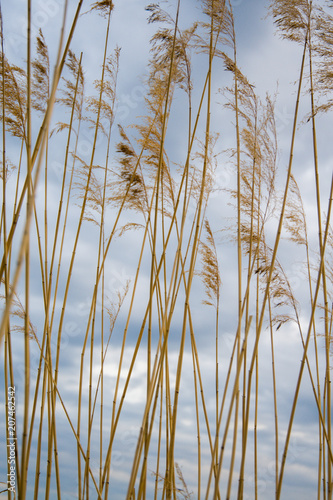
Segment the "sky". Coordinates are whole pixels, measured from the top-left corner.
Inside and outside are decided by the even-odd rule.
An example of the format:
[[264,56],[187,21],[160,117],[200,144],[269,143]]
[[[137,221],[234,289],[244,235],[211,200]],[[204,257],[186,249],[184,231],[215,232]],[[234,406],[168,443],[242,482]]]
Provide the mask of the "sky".
[[[236,32],[238,65],[263,102],[267,92],[276,100],[275,114],[278,137],[278,162],[277,183],[282,194],[287,170],[293,117],[302,49],[297,44],[281,39],[268,12],[269,3],[265,0],[232,0]],[[237,289],[235,271],[237,264],[236,245],[225,228],[235,225],[235,212],[226,193],[235,187],[235,173],[230,150],[235,147],[234,115],[225,108],[222,89],[232,82],[219,59],[213,65],[211,132],[219,134],[215,151],[218,165],[214,175],[216,189],[212,194],[206,211],[215,236],[221,273],[220,366],[221,386],[226,378],[236,330]],[[146,111],[144,99],[150,54],[150,40],[157,26],[147,24],[146,0],[116,1],[110,27],[109,54],[117,47],[121,47],[115,122],[121,124],[134,142],[138,132],[131,125],[139,122]],[[85,223],[76,258],[63,330],[58,387],[69,415],[76,423],[78,375],[82,345],[96,271],[98,233],[96,225]],[[289,450],[281,500],[297,499],[312,500],[317,495],[318,415],[308,374],[305,369]],[[145,340],[139,352],[127,394],[114,446],[114,456],[111,470],[112,498],[118,500],[125,498],[127,484],[145,404],[146,365]],[[258,498],[265,499],[274,497],[274,425],[271,346],[269,331],[265,324],[259,347],[259,368],[258,461],[259,473]],[[278,401],[280,456],[282,452],[303,351],[298,328],[292,321],[274,333]],[[196,428],[191,347],[187,334],[180,397],[175,454],[193,498],[197,498],[196,483]],[[294,175],[300,187],[307,216],[312,264],[316,264],[318,245],[311,137],[311,126],[304,118],[309,111],[310,94],[303,90],[294,156]],[[209,417],[214,423],[214,335],[215,321],[213,309],[202,304],[204,289],[196,275],[191,299],[191,308]],[[82,50],[86,96],[94,92],[93,83],[100,76],[104,41],[105,21],[95,13],[87,13],[92,3],[85,0],[71,48],[78,55]],[[127,231],[113,243],[106,264],[105,285],[106,293],[113,302],[129,280],[133,285],[143,231]],[[1,1],[4,31],[5,53],[10,63],[23,66],[26,58],[26,0]],[[310,313],[310,303],[304,266],[305,249],[291,245],[284,232],[279,254],[300,305],[300,323],[306,336]],[[76,442],[59,403],[57,425],[60,430],[58,442],[63,500],[77,498]],[[64,0],[34,0],[32,15],[33,35],[42,28],[49,51],[52,70],[56,58]],[[104,436],[108,433],[115,377],[130,299],[130,291],[117,318],[105,364]],[[166,137],[166,144],[173,172],[186,161],[187,140],[184,93],[177,91]],[[150,256],[145,252],[129,329],[121,381],[123,386],[148,299]],[[329,113],[318,118],[318,140],[322,210],[326,212],[332,171],[331,126]],[[49,152],[49,235],[54,230],[65,139],[60,133]],[[34,245],[32,254],[31,317],[39,335],[43,328],[43,309],[37,249]],[[172,388],[175,382],[184,298],[182,289],[174,312],[169,341],[169,358]],[[16,376],[18,428],[22,424],[24,380],[24,344],[17,337],[14,354]],[[208,65],[207,56],[192,54],[193,72],[193,111],[197,111]],[[250,417],[244,499],[254,499],[253,470],[253,408]],[[181,0],[180,23],[182,29],[203,18],[198,0]],[[70,206],[64,260],[69,263],[79,209],[74,199]],[[93,135],[87,124],[83,122],[78,148],[79,156],[88,161]],[[202,441],[203,495],[206,487],[210,461],[207,435],[203,432]],[[156,432],[154,430],[152,452],[148,462],[148,482],[153,485],[156,462]],[[19,148],[17,139],[9,138],[5,146],[12,163],[18,162]],[[98,435],[95,429],[92,441],[91,468],[98,476]],[[228,438],[221,478],[224,491],[231,454],[231,437]],[[33,469],[37,449],[32,446],[27,498],[32,498],[34,482]],[[116,146],[119,136],[115,126],[111,142],[110,165],[115,169],[117,164]],[[101,135],[97,142],[96,162],[104,162],[107,141]],[[31,341],[32,381],[36,375],[38,363],[38,347]],[[88,355],[84,371],[83,409],[88,406]],[[42,211],[44,180],[41,176],[35,203]],[[127,211],[121,216],[120,225],[129,221],[142,222],[139,217]],[[240,460],[237,454],[232,498],[236,498]],[[321,380],[324,380],[324,342],[319,340]],[[55,107],[52,125],[68,117],[62,109]],[[69,0],[66,31],[75,13],[76,2]],[[1,404],[0,442],[5,443],[4,408]],[[273,217],[267,227],[272,242],[278,225]],[[46,458],[44,450],[42,457],[41,492],[45,481]],[[0,472],[0,482],[5,474],[4,449],[2,445]],[[175,14],[175,1],[160,4]],[[93,374],[93,385],[97,383],[99,372],[97,359]],[[60,289],[62,294],[67,275],[64,269],[60,279]],[[13,193],[15,183],[13,174],[8,183],[8,192]],[[52,479],[50,499],[56,498],[56,484]],[[106,222],[106,232],[112,229],[113,220],[110,215]],[[189,216],[194,216],[197,205],[193,202],[189,208]],[[311,342],[309,361],[314,368],[314,354]],[[249,353],[254,341],[253,327],[249,339]],[[2,369],[1,376],[1,398],[5,398]],[[199,134],[204,137],[204,125],[199,122]],[[158,320],[154,318],[154,332],[158,332]],[[34,138],[40,118],[35,118]],[[201,414],[200,425],[204,430],[205,422]],[[23,280],[17,290],[23,294]],[[1,345],[1,365],[5,361]],[[22,231],[22,218],[17,231]],[[96,339],[96,352],[101,344]],[[176,250],[173,242],[170,252]]]

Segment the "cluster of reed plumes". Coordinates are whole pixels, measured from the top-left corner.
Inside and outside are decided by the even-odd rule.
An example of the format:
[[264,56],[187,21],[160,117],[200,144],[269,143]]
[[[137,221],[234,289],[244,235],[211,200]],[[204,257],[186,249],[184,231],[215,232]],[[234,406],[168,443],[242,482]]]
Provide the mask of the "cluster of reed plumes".
[[[1,342],[3,417],[1,429],[3,443],[9,439],[8,418],[15,417],[15,493],[6,483],[11,464],[3,446],[0,491],[9,498],[44,498],[211,499],[288,498],[305,497],[297,472],[297,462],[305,468],[300,451],[289,460],[299,405],[311,416],[311,445],[302,443],[311,461],[314,478],[307,498],[332,499],[331,380],[333,265],[333,235],[331,223],[332,178],[324,179],[328,191],[323,194],[316,125],[332,107],[333,20],[327,8],[309,0],[274,0],[268,9],[281,35],[302,48],[293,120],[290,125],[288,166],[278,164],[279,150],[274,97],[261,98],[238,66],[234,17],[231,0],[199,0],[198,22],[185,29],[181,0],[145,6],[152,35],[142,114],[133,127],[124,127],[117,114],[117,84],[121,70],[121,49],[109,46],[113,15],[118,3],[111,0],[78,1],[72,24],[62,31],[56,61],[50,65],[46,34],[40,30],[36,40],[31,35],[33,0],[27,0],[27,52],[20,68],[6,58],[6,19],[1,19],[1,116],[2,128],[1,295],[2,301]],[[105,41],[100,75],[96,75],[93,96],[87,98],[83,52],[75,54],[71,48],[82,14],[104,22]],[[317,220],[310,230],[298,180],[297,156],[294,152],[301,123],[312,130],[312,175],[315,197],[311,204]],[[223,144],[213,113],[223,113],[234,139],[233,146]],[[130,270],[131,280],[106,286],[121,261]],[[298,346],[291,367],[289,351],[283,359],[276,354],[276,342]],[[301,264],[297,289],[287,268],[291,257]],[[288,400],[281,400],[280,381],[290,369]],[[215,77],[224,68],[225,84],[216,96]],[[8,388],[16,387],[16,411],[7,403]],[[227,168],[230,182],[221,187],[217,181]],[[50,167],[54,154],[61,164],[56,176]],[[305,121],[299,110],[300,102],[309,102]],[[76,293],[86,301],[78,315]],[[90,134],[82,154],[82,129]],[[269,473],[262,472],[266,460],[271,464]],[[200,60],[200,76],[195,68],[195,59]]]

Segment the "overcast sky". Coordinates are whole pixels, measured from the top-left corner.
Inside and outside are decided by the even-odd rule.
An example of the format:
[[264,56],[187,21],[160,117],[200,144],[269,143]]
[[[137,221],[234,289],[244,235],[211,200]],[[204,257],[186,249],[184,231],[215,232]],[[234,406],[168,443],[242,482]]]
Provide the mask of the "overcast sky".
[[[279,138],[278,181],[282,190],[286,173],[298,76],[301,60],[302,47],[279,38],[268,12],[269,1],[263,0],[231,0],[234,11],[239,67],[263,101],[268,94],[276,97],[276,121]],[[235,146],[234,118],[223,106],[223,96],[218,90],[230,84],[230,75],[224,71],[222,61],[214,65],[213,84],[212,133],[220,133],[216,148],[219,164],[215,176],[218,192],[213,194],[207,211],[216,239],[222,279],[220,332],[220,357],[221,385],[225,379],[237,324],[236,249],[235,244],[220,230],[233,223],[234,211],[228,206],[222,190],[235,188],[235,179],[228,149]],[[109,52],[121,47],[115,122],[127,127],[138,122],[144,113],[145,80],[148,70],[150,39],[157,27],[147,24],[146,0],[116,0],[110,30]],[[64,330],[59,385],[60,391],[69,413],[75,423],[79,364],[84,331],[95,277],[97,229],[88,225],[82,234],[71,285]],[[290,500],[297,498],[312,500],[316,495],[317,481],[318,417],[309,378],[305,373],[294,425],[281,499]],[[146,357],[143,348],[139,353],[134,375],[130,384],[117,436],[111,478],[114,490],[110,498],[120,500],[125,496],[128,476],[144,408],[146,385]],[[269,331],[265,327],[259,348],[260,372],[258,431],[259,453],[259,498],[263,500],[274,497],[274,421]],[[281,454],[302,355],[302,345],[297,327],[291,321],[275,333],[279,421]],[[187,338],[178,420],[175,459],[182,468],[185,480],[196,499],[196,427],[194,406],[193,371],[190,343]],[[201,304],[203,291],[199,278],[195,277],[191,304],[210,419],[214,423],[214,352],[210,349],[214,342],[214,310]],[[71,48],[78,56],[82,50],[87,96],[93,91],[93,82],[100,74],[104,42],[105,20],[93,13],[81,15]],[[314,244],[312,259],[316,259],[318,233],[316,222],[310,124],[303,123],[299,125],[295,150],[294,173],[301,189],[308,220],[310,241]],[[113,300],[129,278],[133,283],[143,232],[133,231],[116,240],[106,267],[106,291]],[[23,66],[25,62],[26,0],[1,1],[6,55],[10,62]],[[50,51],[51,69],[55,61],[64,0],[33,0],[33,27],[36,34],[41,26]],[[62,469],[62,499],[68,500],[77,496],[76,468],[72,466],[76,448],[75,440],[63,412],[59,408],[59,459]],[[308,291],[303,284],[307,280],[302,270],[303,249],[295,249],[283,238],[280,253],[300,304],[302,328],[306,334],[310,312]],[[123,383],[147,303],[149,282],[149,255],[145,255],[130,327],[124,370]],[[322,209],[326,211],[332,165],[330,116],[322,116],[319,126],[320,179],[322,190]],[[105,413],[110,412],[117,363],[129,302],[128,297],[114,329],[112,351],[108,354],[105,372],[105,387],[110,387],[110,397],[105,402]],[[181,105],[176,102],[166,140],[171,160],[183,165],[186,159],[187,135],[182,133],[183,114]],[[49,179],[50,235],[57,208],[51,194],[59,189],[59,167],[63,156],[61,148],[54,148],[49,158],[50,170]],[[170,334],[170,371],[175,373],[177,362],[177,350],[182,321],[183,297],[180,293]],[[194,93],[193,109],[197,111],[208,65],[207,57],[193,55]],[[31,318],[40,333],[43,329],[42,302],[40,282],[32,280]],[[180,25],[183,29],[202,17],[199,1],[181,0]],[[246,498],[253,499],[253,413],[251,413],[246,478]],[[15,357],[18,368],[17,385],[17,413],[22,416],[23,394],[23,343],[17,342]],[[205,490],[210,461],[208,440],[203,438],[203,493]],[[8,139],[7,148],[9,157],[14,164],[18,161],[19,149],[17,140]],[[68,230],[69,241],[73,238],[78,209],[72,201]],[[92,449],[92,470],[98,474],[98,439]],[[309,110],[310,96],[304,91],[301,103],[301,119]],[[116,164],[115,144],[119,138],[115,127],[110,156],[111,166]],[[105,157],[106,140],[101,139],[96,152],[97,161]],[[154,451],[148,464],[149,479],[152,483],[156,457]],[[226,480],[231,448],[227,446],[222,479]],[[67,30],[75,11],[76,2],[69,0]],[[37,348],[32,346],[32,370],[36,370]],[[83,126],[84,141],[91,141],[91,132]],[[33,491],[34,480],[32,471],[28,483],[28,491]],[[239,460],[237,456],[234,481],[238,484]],[[55,109],[54,125],[64,114]],[[42,178],[36,200],[42,199],[43,183]],[[84,1],[82,12],[89,11],[91,2]],[[0,482],[5,472],[1,453]],[[1,442],[5,441],[4,428],[1,422]],[[66,257],[69,262],[71,249],[65,247]],[[170,0],[171,12],[175,12],[175,1]],[[97,364],[94,374],[96,384],[99,374]],[[273,220],[270,231],[275,234],[276,224]],[[4,409],[2,405],[0,421],[4,423]],[[35,453],[33,448],[31,463],[33,472]],[[38,269],[38,260],[32,257],[33,265]],[[135,138],[135,132],[128,128],[128,134]],[[320,344],[320,356],[324,356],[323,344]],[[51,498],[56,498],[54,482]],[[108,422],[105,418],[105,433],[107,437]],[[61,279],[61,287],[67,279],[65,274]],[[253,344],[253,330],[248,343]],[[88,390],[83,397],[88,403]],[[121,222],[126,223],[127,211]],[[312,349],[308,358],[313,362]],[[175,99],[182,100],[180,93]]]

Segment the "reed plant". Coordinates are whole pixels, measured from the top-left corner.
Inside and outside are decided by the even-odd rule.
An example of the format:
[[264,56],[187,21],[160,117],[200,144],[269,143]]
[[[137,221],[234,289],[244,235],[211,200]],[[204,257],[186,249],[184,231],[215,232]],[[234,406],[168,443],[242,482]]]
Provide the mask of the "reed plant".
[[[34,31],[34,16],[41,3],[26,0],[25,54],[20,63],[10,61],[6,14],[0,9],[1,31],[0,87],[2,135],[1,176],[1,304],[2,416],[1,439],[9,445],[1,449],[1,492],[10,499],[48,498],[204,499],[312,498],[333,500],[331,360],[332,352],[333,234],[331,221],[333,180],[331,164],[322,165],[329,146],[320,138],[332,108],[333,19],[329,5],[311,0],[271,0],[266,10],[281,37],[300,48],[293,117],[281,136],[288,149],[281,148],[278,109],[280,96],[269,88],[263,96],[241,67],[243,42],[238,27],[240,12],[231,0],[197,0],[197,17],[191,25],[187,3],[181,0],[147,4],[147,28],[152,32],[143,83],[132,82],[141,115],[126,124],[121,114],[124,81],[123,52],[115,39],[118,3],[110,0],[62,2],[59,44],[54,56],[47,26]],[[95,22],[102,34],[94,55],[100,70],[93,78],[85,63]],[[124,17],[123,31],[130,33],[131,26]]]

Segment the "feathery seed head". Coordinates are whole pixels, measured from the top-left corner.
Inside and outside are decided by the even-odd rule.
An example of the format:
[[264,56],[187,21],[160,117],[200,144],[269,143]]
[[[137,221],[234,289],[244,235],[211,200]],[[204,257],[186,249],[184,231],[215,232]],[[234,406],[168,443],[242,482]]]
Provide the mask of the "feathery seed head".
[[101,16],[107,18],[110,14],[114,7],[112,0],[99,0],[93,4],[90,10],[91,11],[95,10],[98,11]]

